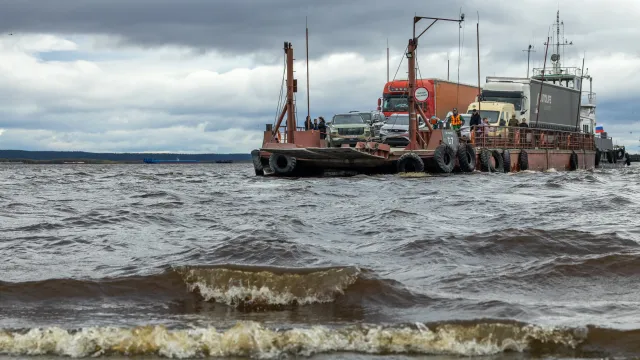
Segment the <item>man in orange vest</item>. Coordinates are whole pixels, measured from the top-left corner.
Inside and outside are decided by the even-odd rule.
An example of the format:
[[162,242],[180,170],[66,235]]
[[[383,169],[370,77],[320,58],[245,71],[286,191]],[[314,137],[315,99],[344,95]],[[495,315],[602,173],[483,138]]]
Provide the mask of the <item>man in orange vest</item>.
[[458,133],[462,124],[461,118],[459,114],[458,113],[457,108],[453,108],[453,114],[451,115],[451,119],[450,121],[452,129]]

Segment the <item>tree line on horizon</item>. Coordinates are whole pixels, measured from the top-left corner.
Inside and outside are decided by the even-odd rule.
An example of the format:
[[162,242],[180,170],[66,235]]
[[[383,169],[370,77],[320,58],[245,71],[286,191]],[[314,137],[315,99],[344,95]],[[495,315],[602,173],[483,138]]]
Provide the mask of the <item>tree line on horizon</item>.
[[237,153],[223,154],[217,154],[213,153],[207,154],[156,153],[95,153],[80,151],[37,151],[15,150],[0,150],[0,160],[11,161],[53,161],[57,160],[76,161],[88,161],[119,162],[143,162],[143,159],[148,158],[167,160],[174,160],[178,158],[182,160],[195,160],[204,162],[223,161],[227,160],[236,161],[248,161],[252,158],[250,154]]

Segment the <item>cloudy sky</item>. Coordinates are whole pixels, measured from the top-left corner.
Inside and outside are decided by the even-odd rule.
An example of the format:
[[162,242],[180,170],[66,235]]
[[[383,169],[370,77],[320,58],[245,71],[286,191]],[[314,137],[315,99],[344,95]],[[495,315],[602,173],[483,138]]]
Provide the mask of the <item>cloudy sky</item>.
[[[411,32],[411,20],[414,15],[457,18],[461,10],[466,16],[461,30],[455,23],[439,22],[422,37],[419,50],[422,77],[447,78],[447,57],[451,63],[451,80],[477,84],[476,22],[480,22],[481,80],[488,76],[526,76],[527,56],[522,50],[534,44],[531,67],[542,67],[545,41],[558,9],[565,24],[565,38],[575,44],[564,51],[564,66],[580,66],[584,55],[598,100],[597,118],[614,139],[634,152],[640,151],[640,113],[635,102],[640,98],[640,24],[640,0],[515,0],[410,0],[404,1],[364,0],[3,0],[0,15],[0,149],[112,151],[248,152],[260,146],[264,125],[275,121],[283,71],[283,41],[293,42],[296,60],[298,115],[301,123],[306,115],[305,16],[309,22],[311,115],[329,117],[336,112],[374,109],[386,80],[386,43],[390,45],[392,78],[396,72]],[[406,78],[406,60],[397,72],[397,78]]]

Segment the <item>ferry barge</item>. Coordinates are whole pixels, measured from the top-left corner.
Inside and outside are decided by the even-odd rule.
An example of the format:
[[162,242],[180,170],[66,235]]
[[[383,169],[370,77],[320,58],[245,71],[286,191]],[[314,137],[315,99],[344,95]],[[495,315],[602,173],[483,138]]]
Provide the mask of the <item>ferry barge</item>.
[[[345,144],[340,147],[329,147],[317,130],[305,130],[296,126],[294,94],[297,90],[297,81],[294,77],[293,64],[293,45],[289,42],[284,43],[286,62],[286,102],[274,126],[267,124],[263,137],[262,147],[251,152],[256,176],[311,176],[419,172],[442,173],[483,171],[488,172],[510,172],[527,170],[542,171],[550,169],[562,170],[591,169],[602,163],[601,158],[614,153],[602,147],[603,139],[590,132],[578,131],[578,125],[574,131],[545,128],[493,126],[489,132],[482,136],[473,131],[466,137],[460,137],[453,129],[435,128],[426,120],[426,127],[419,127],[418,118],[428,119],[419,103],[426,101],[426,89],[416,86],[416,51],[420,35],[415,36],[415,24],[424,19],[433,21],[427,30],[438,21],[463,22],[464,14],[458,19],[449,19],[414,16],[414,36],[409,40],[406,56],[408,63],[408,103],[409,125],[408,145],[398,148],[374,141],[361,141],[352,146]],[[553,77],[545,79],[543,70],[540,81],[559,81]],[[545,90],[541,85],[538,107]],[[478,85],[478,99],[481,99],[480,83]],[[578,83],[574,77],[574,86]]]

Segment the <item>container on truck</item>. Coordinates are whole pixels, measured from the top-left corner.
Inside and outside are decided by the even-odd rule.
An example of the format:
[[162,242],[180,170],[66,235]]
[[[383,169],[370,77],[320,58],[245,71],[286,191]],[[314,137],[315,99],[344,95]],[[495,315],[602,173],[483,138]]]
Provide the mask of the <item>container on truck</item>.
[[[466,84],[452,82],[433,78],[416,80],[416,87],[422,87],[427,89],[428,97],[426,101],[422,103],[418,103],[428,118],[435,116],[443,120],[452,109],[456,107],[461,114],[465,108],[466,109],[469,103],[475,100],[478,94],[478,87]],[[408,114],[408,80],[395,80],[386,83],[384,87],[382,97],[378,99],[378,110],[383,112],[386,117],[396,114]]]

